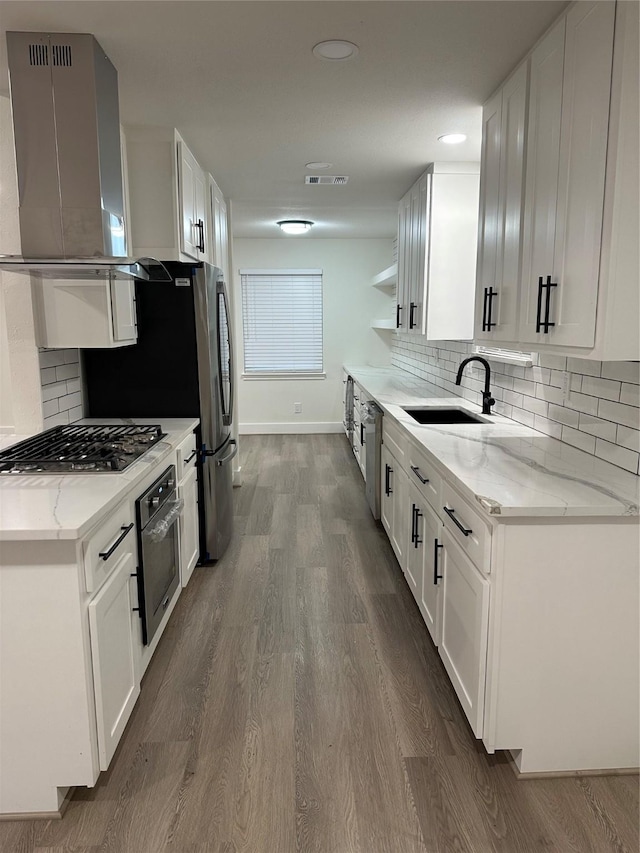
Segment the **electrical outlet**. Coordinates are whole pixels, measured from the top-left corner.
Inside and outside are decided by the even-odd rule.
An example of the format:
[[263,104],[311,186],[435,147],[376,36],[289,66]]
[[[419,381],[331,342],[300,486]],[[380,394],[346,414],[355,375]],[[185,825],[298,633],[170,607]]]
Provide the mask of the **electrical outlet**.
[[568,402],[570,394],[570,374],[568,371],[564,371],[561,380],[562,402],[564,406]]
[[298,414],[302,413],[302,403],[298,402],[294,402],[294,414]]

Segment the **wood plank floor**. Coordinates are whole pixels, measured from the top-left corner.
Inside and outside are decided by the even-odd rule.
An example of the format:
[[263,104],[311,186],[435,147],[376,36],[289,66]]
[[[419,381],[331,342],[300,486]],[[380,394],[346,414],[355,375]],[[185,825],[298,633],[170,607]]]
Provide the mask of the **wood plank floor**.
[[241,439],[245,484],[235,492],[236,535],[230,550],[215,567],[198,568],[178,604],[143,681],[142,693],[110,769],[93,789],[78,789],[62,821],[0,823],[0,849],[5,853],[296,853],[550,853],[635,853],[638,849],[638,777],[619,777],[517,781],[503,755],[488,756],[473,737],[384,534],[369,513],[359,472],[343,435],[322,436],[248,436]]

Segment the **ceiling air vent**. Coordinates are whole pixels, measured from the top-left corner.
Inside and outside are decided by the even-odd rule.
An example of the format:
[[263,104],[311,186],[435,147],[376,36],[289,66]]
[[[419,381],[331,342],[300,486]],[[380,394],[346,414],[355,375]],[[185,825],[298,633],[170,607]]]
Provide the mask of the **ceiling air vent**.
[[343,185],[347,183],[349,179],[348,176],[325,176],[307,175],[305,178],[305,184],[310,185]]
[[70,67],[72,66],[71,47],[70,45],[59,45],[55,44],[51,46],[52,48],[52,64],[55,66],[63,66]]
[[29,44],[29,64],[32,66],[49,66],[48,45],[44,44]]

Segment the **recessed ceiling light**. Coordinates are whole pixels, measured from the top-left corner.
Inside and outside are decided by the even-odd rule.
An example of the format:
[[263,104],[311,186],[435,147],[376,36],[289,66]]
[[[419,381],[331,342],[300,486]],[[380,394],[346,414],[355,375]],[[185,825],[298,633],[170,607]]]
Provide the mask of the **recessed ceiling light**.
[[446,134],[438,137],[438,141],[440,141],[446,144],[459,144],[463,142],[467,139],[467,135],[460,133],[453,133],[451,134]]
[[313,48],[313,54],[318,58],[333,61],[340,61],[354,58],[359,52],[358,46],[350,42],[341,40],[328,40],[316,44]]
[[307,232],[314,223],[310,221],[302,220],[281,220],[276,223],[284,233],[295,235],[299,235]]
[[310,169],[317,170],[322,170],[330,168],[333,164],[325,162],[310,162],[305,164],[305,167]]

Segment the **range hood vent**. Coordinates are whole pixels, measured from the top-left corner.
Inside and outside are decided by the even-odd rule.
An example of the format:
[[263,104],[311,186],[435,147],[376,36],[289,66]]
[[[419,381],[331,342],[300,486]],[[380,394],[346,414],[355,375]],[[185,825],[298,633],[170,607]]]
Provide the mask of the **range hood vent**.
[[158,262],[130,257],[127,245],[124,210],[117,72],[96,39],[90,34],[6,32],[18,184],[19,221],[22,256],[0,256],[0,268],[26,272],[54,278],[135,276],[147,279],[161,271]]

